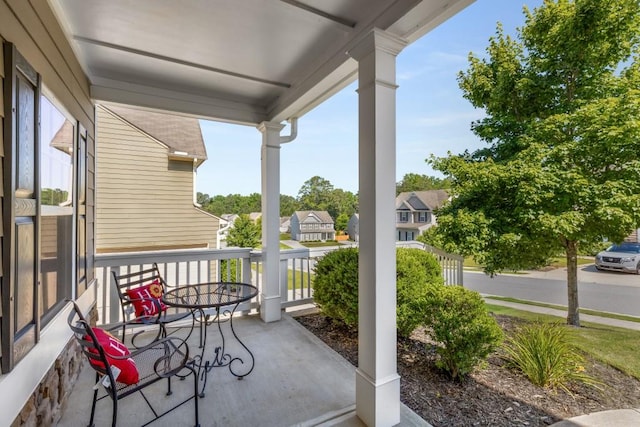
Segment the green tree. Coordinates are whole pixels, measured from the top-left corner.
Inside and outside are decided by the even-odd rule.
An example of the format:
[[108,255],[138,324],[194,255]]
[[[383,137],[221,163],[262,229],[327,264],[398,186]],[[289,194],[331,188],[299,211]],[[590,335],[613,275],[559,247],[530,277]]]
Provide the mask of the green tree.
[[338,231],[342,231],[342,232],[346,231],[350,217],[345,214],[339,214],[335,221],[335,230]]
[[314,176],[305,182],[298,192],[298,199],[301,210],[311,210],[328,211],[331,203],[332,194],[334,189],[333,185],[327,180],[318,176]]
[[334,220],[341,214],[345,214],[349,217],[358,210],[358,197],[351,192],[340,189],[335,189],[331,182],[319,176],[314,176],[305,182],[298,192],[298,210],[304,210],[327,211]]
[[280,215],[284,217],[290,217],[295,211],[299,210],[299,204],[297,200],[293,197],[288,195],[280,194]]
[[431,160],[435,169],[452,178],[452,201],[438,212],[437,234],[463,254],[473,254],[489,274],[506,269],[540,266],[552,256],[564,251],[567,260],[568,324],[580,325],[577,280],[577,255],[580,245],[591,244],[604,238],[618,242],[637,225],[640,211],[640,65],[638,60],[640,31],[640,3],[636,0],[546,0],[542,6],[531,11],[525,8],[526,25],[519,29],[517,39],[505,36],[499,23],[495,36],[490,39],[486,56],[479,58],[471,53],[469,70],[459,74],[459,83],[464,95],[475,107],[485,109],[486,117],[471,124],[473,132],[488,144],[487,148],[472,153]]
[[233,213],[238,214],[248,214],[252,212],[261,212],[261,195],[258,193],[252,193],[251,195],[245,196],[238,194],[230,194],[226,196],[218,195],[210,198],[206,206],[203,203],[203,207],[209,212],[217,216],[221,216],[223,214],[229,214]]
[[261,224],[253,222],[247,214],[241,214],[235,221],[233,226],[229,231],[226,241],[228,246],[251,248],[255,248],[259,246],[261,242]]
[[204,209],[210,203],[211,199],[209,195],[205,193],[197,192],[196,199],[198,204],[200,204]]
[[403,179],[396,184],[396,194],[399,194],[403,192],[424,191],[428,190],[447,189],[451,187],[451,181],[447,178],[440,178],[412,173],[409,173],[404,175]]
[[358,197],[351,192],[340,189],[334,189],[330,196],[330,201],[327,210],[332,217],[336,219],[341,215],[345,215],[349,219],[358,209]]

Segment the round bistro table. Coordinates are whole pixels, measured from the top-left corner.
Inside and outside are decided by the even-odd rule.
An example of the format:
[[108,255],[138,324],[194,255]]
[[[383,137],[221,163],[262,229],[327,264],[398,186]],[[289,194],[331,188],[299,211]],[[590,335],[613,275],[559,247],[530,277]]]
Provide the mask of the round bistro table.
[[[230,372],[240,380],[250,374],[254,367],[254,358],[253,354],[236,333],[233,324],[234,314],[240,303],[248,301],[255,297],[258,293],[258,289],[254,286],[246,283],[226,282],[210,282],[197,284],[181,286],[166,292],[161,299],[168,306],[197,310],[201,313],[200,320],[206,323],[201,353],[192,359],[192,363],[197,370],[202,385],[199,395],[203,398],[208,374],[214,367],[228,367]],[[233,337],[246,351],[249,357],[246,362],[241,356],[229,354],[221,324],[228,322]],[[207,337],[207,330],[212,324],[216,324],[221,338],[220,345],[214,346],[212,359],[204,360]]]

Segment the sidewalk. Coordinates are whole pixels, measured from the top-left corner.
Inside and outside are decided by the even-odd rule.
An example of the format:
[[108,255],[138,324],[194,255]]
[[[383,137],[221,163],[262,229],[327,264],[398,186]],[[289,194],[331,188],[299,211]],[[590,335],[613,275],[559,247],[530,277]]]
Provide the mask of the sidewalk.
[[[482,295],[485,299],[489,297],[489,303],[496,305],[500,305],[531,312],[556,316],[564,318],[566,317],[566,311],[562,310],[520,303],[491,299],[491,295]],[[607,325],[640,331],[640,322],[635,322],[592,315],[584,314],[580,313],[580,317],[581,321]]]
[[[553,427],[619,427],[640,426],[640,408],[635,409],[625,409],[601,411],[583,415],[563,420],[559,422],[552,424]],[[495,305],[500,305],[526,311],[557,316],[562,317],[566,317],[566,311],[537,306],[526,304],[503,301],[489,298],[488,302]],[[582,321],[636,330],[640,330],[640,323],[584,314],[579,315]],[[490,295],[482,295],[486,298]]]

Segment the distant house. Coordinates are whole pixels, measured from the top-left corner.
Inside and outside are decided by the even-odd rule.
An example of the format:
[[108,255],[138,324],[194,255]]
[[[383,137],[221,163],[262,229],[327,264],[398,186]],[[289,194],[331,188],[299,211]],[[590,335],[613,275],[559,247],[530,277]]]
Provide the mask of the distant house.
[[350,240],[357,242],[359,241],[359,215],[358,213],[354,213],[349,220],[347,226],[347,233],[349,237]]
[[280,220],[280,227],[279,229],[280,233],[290,233],[291,229],[291,218],[289,217],[281,217]]
[[291,239],[298,241],[318,241],[335,240],[335,236],[334,221],[327,211],[295,211],[291,218]]
[[96,194],[96,249],[98,253],[218,247],[218,231],[221,226],[221,219],[200,209],[195,200],[195,184],[196,170],[207,158],[198,120],[191,118],[116,106],[98,106],[96,110],[97,132],[96,181],[100,189]]
[[426,230],[436,224],[436,218],[432,211],[442,206],[449,197],[448,193],[444,190],[429,190],[427,191],[403,192],[396,197],[396,239],[399,241],[410,241],[415,239]]

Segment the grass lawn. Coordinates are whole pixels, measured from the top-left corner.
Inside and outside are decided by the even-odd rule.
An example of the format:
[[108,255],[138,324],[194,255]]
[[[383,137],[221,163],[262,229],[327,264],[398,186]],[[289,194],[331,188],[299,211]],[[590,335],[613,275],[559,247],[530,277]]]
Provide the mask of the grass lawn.
[[[491,299],[512,302],[555,309],[562,310],[567,310],[566,306],[557,305],[539,302],[531,301],[526,301],[515,298],[508,297],[494,296],[487,296],[486,299]],[[609,318],[622,320],[640,323],[640,318],[632,316],[623,315],[614,313],[603,312],[587,309],[580,308],[579,311],[582,314],[594,315],[596,316]]]
[[[295,285],[296,289],[306,288],[310,286],[313,288],[312,284],[315,276],[313,273],[309,274],[305,271],[296,270],[288,269],[287,273],[287,277],[288,289],[291,290],[293,289],[293,282],[295,274]],[[263,265],[259,265],[258,274],[261,274],[262,266]],[[252,270],[256,271],[255,267],[252,264]],[[311,281],[311,284],[308,282]]]
[[[574,344],[580,350],[605,363],[610,365],[640,380],[640,359],[638,355],[640,351],[640,331],[620,328],[587,322],[581,322],[582,327],[576,328],[567,325]],[[494,313],[521,318],[532,321],[551,322],[565,323],[565,318],[523,311],[499,305],[487,304],[487,308]]]
[[322,242],[318,241],[316,242],[300,242],[302,245],[308,248],[322,247],[339,246],[340,246],[340,243],[336,241],[330,241]]
[[[542,268],[562,268],[566,267],[566,257],[554,257],[551,261],[547,266]],[[470,270],[482,270],[482,266],[476,263],[472,256],[464,258],[463,267]],[[595,261],[593,257],[578,257],[578,266],[582,265],[591,264]],[[505,271],[511,273],[518,273],[515,271]]]

